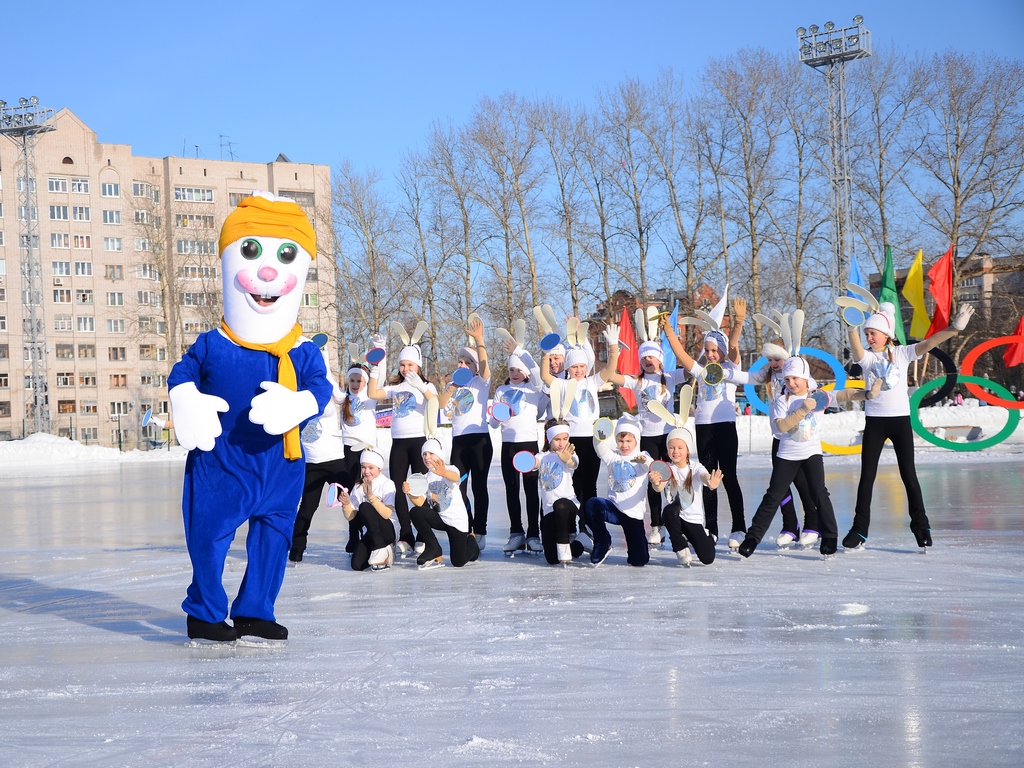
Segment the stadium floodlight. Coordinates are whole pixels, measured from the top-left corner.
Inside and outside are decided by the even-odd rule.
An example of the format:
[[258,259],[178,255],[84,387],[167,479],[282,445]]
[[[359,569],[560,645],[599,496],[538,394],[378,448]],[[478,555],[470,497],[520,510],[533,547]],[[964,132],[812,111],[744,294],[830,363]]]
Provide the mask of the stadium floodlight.
[[859,25],[863,23],[864,19],[865,18],[861,15],[859,14],[855,16],[854,15],[853,20],[854,24]]
[[802,37],[803,36],[807,33],[807,29],[801,26],[797,30],[797,35]]

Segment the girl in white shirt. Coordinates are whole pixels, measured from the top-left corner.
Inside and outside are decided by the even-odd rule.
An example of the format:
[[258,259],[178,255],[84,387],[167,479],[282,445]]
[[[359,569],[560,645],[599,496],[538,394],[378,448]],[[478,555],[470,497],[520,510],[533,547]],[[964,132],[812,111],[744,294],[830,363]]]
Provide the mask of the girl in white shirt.
[[382,474],[384,459],[376,450],[368,449],[363,451],[360,465],[361,479],[350,492],[343,486],[338,488],[338,496],[344,517],[358,527],[360,533],[351,558],[352,570],[361,571],[368,569],[379,570],[389,568],[393,560],[393,551],[391,546],[397,539],[399,528],[394,510],[396,491],[394,483]]
[[912,346],[898,346],[894,340],[895,307],[886,301],[864,324],[863,329],[869,350],[863,348],[856,327],[849,330],[849,345],[855,361],[864,371],[866,383],[881,382],[881,394],[865,406],[865,425],[862,445],[861,472],[852,527],[842,541],[845,549],[862,549],[867,539],[869,530],[871,497],[881,451],[886,438],[891,441],[896,455],[899,471],[907,493],[911,529],[920,547],[932,547],[930,527],[915,466],[912,428],[910,418],[907,372],[911,362],[923,356],[929,350],[965,329],[974,312],[972,305],[962,304],[952,326]]
[[565,420],[552,419],[545,423],[545,443],[543,452],[537,455],[536,460],[541,491],[542,518],[540,527],[545,558],[549,564],[566,564],[583,552],[583,544],[572,541],[579,507],[572,485],[572,476],[577,466],[574,447],[569,441],[569,425]]
[[653,459],[639,449],[640,429],[632,417],[621,417],[614,428],[615,449],[611,447],[611,438],[602,441],[594,438],[595,448],[608,477],[609,494],[607,498],[593,497],[584,503],[584,516],[593,536],[592,564],[599,565],[606,559],[611,550],[611,537],[607,527],[608,523],[621,526],[626,540],[628,565],[640,567],[649,562],[650,557],[644,525],[644,515],[648,482],[648,468]]
[[702,494],[696,489],[700,486],[716,489],[723,478],[721,470],[707,471],[691,453],[690,446],[692,439],[687,429],[675,428],[667,435],[667,446],[672,477],[664,478],[652,470],[649,483],[664,496],[663,520],[670,536],[672,547],[681,565],[688,567],[692,560],[689,547],[691,543],[700,561],[707,566],[715,560],[715,542],[706,529]]
[[[481,550],[485,547],[489,506],[487,483],[488,472],[493,455],[493,448],[488,427],[486,409],[490,391],[491,379],[482,321],[475,318],[471,321],[469,333],[476,343],[475,347],[463,347],[458,354],[458,367],[468,369],[474,374],[472,380],[462,388],[450,383],[439,395],[439,407],[443,410],[451,406],[452,437],[451,460],[464,478],[460,485],[460,490],[470,516],[471,525]],[[468,492],[470,484],[473,492],[473,500],[471,505]]]
[[[689,374],[682,369],[666,372],[663,367],[664,358],[660,343],[653,341],[644,341],[639,346],[638,354],[642,372],[639,377],[624,375],[625,386],[635,393],[637,401],[637,415],[641,431],[640,448],[655,460],[668,460],[667,435],[671,426],[648,410],[647,404],[652,401],[658,402],[670,412],[674,411],[675,390],[689,378]],[[662,495],[651,485],[648,489],[647,497],[651,529],[648,542],[652,547],[662,543]]]
[[[404,347],[399,354],[398,372],[384,388],[378,385],[378,366],[370,366],[368,389],[369,397],[376,401],[393,400],[391,425],[392,445],[389,457],[389,475],[394,482],[404,481],[410,471],[422,473],[427,471],[421,456],[421,449],[426,439],[425,430],[426,402],[437,397],[435,386],[421,379],[422,355],[419,345],[411,344]],[[400,525],[400,536],[396,545],[396,554],[404,555],[414,551],[415,544],[408,504],[405,494],[399,494],[395,502]]]
[[[512,461],[516,453],[525,450],[535,454],[538,446],[538,418],[545,410],[547,398],[537,382],[530,379],[528,364],[518,355],[512,354],[508,360],[509,381],[496,389],[493,402],[507,404],[513,416],[502,424],[491,418],[491,425],[500,429],[502,442],[500,457],[501,472],[505,488],[505,501],[510,523],[510,538],[504,548],[505,553],[520,551],[528,548],[535,553],[542,551],[540,536],[540,499],[538,491],[538,475],[536,471],[520,473],[514,468]],[[520,482],[526,502],[527,527],[524,532],[520,492]]]
[[[787,393],[773,401],[770,417],[773,432],[780,441],[777,457],[773,464],[769,487],[755,513],[745,539],[739,548],[740,556],[749,557],[757,547],[767,530],[782,499],[798,471],[804,471],[811,497],[818,514],[821,537],[819,550],[824,557],[836,553],[838,532],[834,512],[825,482],[820,435],[820,424],[815,412],[817,405],[810,395],[817,387],[805,360],[796,356],[787,359],[783,369]],[[827,392],[828,401],[820,410],[844,401],[870,399],[877,391],[877,387],[874,392],[862,390],[842,390],[838,392]]]
[[[736,428],[735,391],[737,386],[726,380],[714,385],[702,381],[704,366],[693,359],[682,346],[671,323],[663,321],[662,327],[671,346],[682,366],[698,381],[695,418],[697,454],[702,464],[710,470],[721,469],[732,516],[732,530],[728,543],[730,549],[737,549],[746,531],[743,494],[737,477],[738,437]],[[721,331],[713,330],[703,335],[702,354],[708,364],[715,363],[720,364],[728,376],[737,369],[739,362],[739,336],[742,320],[741,307],[735,304],[731,337],[729,342]],[[718,541],[718,493],[706,487],[703,492],[708,531]]]
[[[426,496],[409,497],[413,505],[411,512],[412,521],[416,528],[418,540],[424,543],[424,549],[417,559],[417,563],[422,570],[443,565],[443,553],[434,531],[438,530],[447,533],[452,566],[460,567],[479,558],[479,548],[469,526],[469,517],[459,489],[461,474],[457,467],[444,462],[442,445],[435,438],[430,438],[422,445],[422,456],[427,469],[428,490]],[[409,484],[407,480],[403,484],[403,493],[410,494]]]

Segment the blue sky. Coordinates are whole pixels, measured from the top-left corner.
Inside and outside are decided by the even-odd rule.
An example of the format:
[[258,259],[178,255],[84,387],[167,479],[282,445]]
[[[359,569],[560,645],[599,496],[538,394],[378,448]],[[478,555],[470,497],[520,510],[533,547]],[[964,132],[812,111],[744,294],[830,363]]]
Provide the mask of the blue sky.
[[[841,27],[861,13],[878,49],[895,41],[909,50],[928,53],[950,48],[1017,57],[1024,25],[1024,0],[905,2],[901,0],[839,2],[794,0],[571,2],[523,0],[517,3],[461,2],[268,2],[88,3],[59,1],[47,3],[7,3],[3,14],[6,44],[0,67],[0,98],[10,101],[36,94],[44,106],[70,108],[98,133],[100,141],[132,144],[136,155],[182,155],[183,139],[188,156],[221,157],[220,134],[233,144],[236,159],[267,162],[283,151],[294,161],[335,165],[346,157],[358,167],[393,172],[403,152],[419,148],[433,121],[463,123],[479,99],[506,91],[592,103],[595,92],[627,75],[650,79],[662,66],[693,75],[712,57],[725,57],[743,47],[759,46],[796,55],[796,27],[833,20]],[[15,57],[15,40],[31,55]]]

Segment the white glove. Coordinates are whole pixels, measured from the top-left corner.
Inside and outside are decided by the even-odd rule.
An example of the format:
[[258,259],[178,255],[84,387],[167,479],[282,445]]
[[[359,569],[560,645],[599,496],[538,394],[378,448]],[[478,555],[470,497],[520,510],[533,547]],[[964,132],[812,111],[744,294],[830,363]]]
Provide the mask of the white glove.
[[414,371],[410,371],[404,375],[404,382],[410,385],[414,389],[424,395],[428,390],[428,386],[418,374]]
[[603,335],[609,348],[613,348],[618,344],[619,338],[619,327],[614,324],[609,324],[604,330]]
[[370,336],[370,344],[371,348],[380,348],[386,350],[387,346],[387,336],[383,334],[378,333]]
[[520,355],[524,351],[514,338],[510,337],[502,341],[501,345],[504,352],[509,355]]
[[174,417],[176,437],[179,444],[188,450],[198,449],[208,451],[214,448],[216,438],[222,434],[222,428],[218,413],[229,411],[229,405],[223,398],[199,392],[194,382],[186,382],[172,388],[169,392],[171,407]]
[[319,407],[312,392],[306,390],[295,392],[276,382],[265,381],[260,383],[264,392],[255,396],[251,402],[250,421],[255,424],[260,424],[268,434],[280,435],[299,425],[302,421],[319,413]]
[[970,304],[966,303],[962,303],[959,307],[957,315],[952,324],[953,327],[958,331],[964,331],[975,312],[975,308]]

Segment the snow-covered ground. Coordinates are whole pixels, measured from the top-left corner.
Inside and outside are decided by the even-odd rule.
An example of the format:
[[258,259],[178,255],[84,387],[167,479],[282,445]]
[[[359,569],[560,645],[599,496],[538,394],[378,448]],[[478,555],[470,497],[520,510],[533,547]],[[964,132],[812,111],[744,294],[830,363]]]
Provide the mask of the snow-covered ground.
[[[1024,760],[1024,581],[1021,576],[1024,435],[1019,428],[1010,440],[977,455],[921,446],[919,469],[936,545],[922,556],[908,530],[902,485],[889,455],[876,482],[870,549],[823,561],[813,552],[777,552],[771,542],[780,523],[748,562],[723,551],[713,565],[679,569],[671,552],[659,549],[643,570],[625,566],[621,537],[603,567],[551,568],[531,558],[504,559],[499,549],[509,532],[498,468],[492,466],[490,530],[481,563],[421,573],[404,561],[383,573],[353,573],[344,550],[348,526],[326,507],[317,512],[305,561],[287,572],[277,616],[292,632],[287,648],[187,648],[180,603],[191,575],[180,522],[181,451],[121,454],[44,436],[0,445],[3,536],[0,540],[0,766],[277,766],[427,764],[442,766],[554,765],[558,766],[781,765],[1020,766]],[[742,444],[741,479],[749,515],[768,482],[767,447],[754,416],[754,435]],[[828,482],[843,532],[851,521],[859,457],[828,457]],[[971,423],[998,431],[1006,412],[992,408],[947,408],[936,424]],[[245,566],[244,529],[235,540],[225,575],[229,593],[235,589]],[[836,428],[836,444],[848,444],[857,430],[856,417],[838,415],[855,423]],[[722,492],[720,518],[727,525],[728,505]]]

